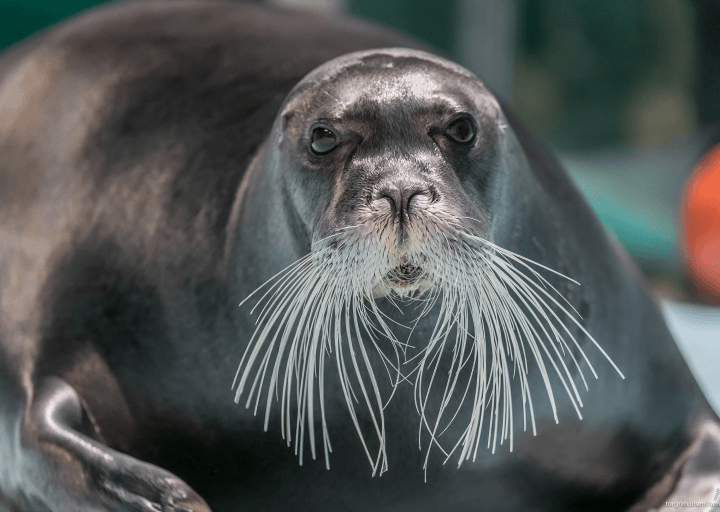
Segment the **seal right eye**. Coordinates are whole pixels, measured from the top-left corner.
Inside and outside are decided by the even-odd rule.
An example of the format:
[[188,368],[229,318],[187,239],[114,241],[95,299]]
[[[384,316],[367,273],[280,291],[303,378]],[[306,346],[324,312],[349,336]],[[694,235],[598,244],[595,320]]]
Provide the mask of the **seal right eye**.
[[313,128],[311,136],[311,148],[313,152],[318,155],[327,154],[337,147],[339,141],[337,135],[327,127],[320,126]]

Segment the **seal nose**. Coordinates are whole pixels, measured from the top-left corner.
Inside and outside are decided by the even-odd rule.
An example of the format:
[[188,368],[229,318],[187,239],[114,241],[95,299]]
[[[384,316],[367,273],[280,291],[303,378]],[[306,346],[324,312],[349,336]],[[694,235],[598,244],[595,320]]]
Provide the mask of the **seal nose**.
[[388,185],[380,189],[377,195],[378,200],[386,199],[389,202],[392,209],[392,214],[396,221],[405,222],[409,219],[409,210],[411,201],[416,195],[429,194],[428,189],[418,184],[410,184],[402,183],[395,185]]

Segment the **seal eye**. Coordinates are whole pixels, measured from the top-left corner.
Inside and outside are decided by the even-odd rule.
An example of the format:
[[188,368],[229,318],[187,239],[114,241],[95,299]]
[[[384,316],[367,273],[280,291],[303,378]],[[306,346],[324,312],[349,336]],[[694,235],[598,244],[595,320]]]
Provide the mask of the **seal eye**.
[[466,115],[462,115],[450,121],[445,129],[444,134],[451,140],[457,144],[462,145],[469,145],[474,141],[476,132],[475,124],[470,116]]
[[318,126],[313,129],[311,135],[311,148],[314,153],[318,155],[322,155],[328,153],[337,147],[338,143],[338,137],[333,131],[326,127],[322,126]]

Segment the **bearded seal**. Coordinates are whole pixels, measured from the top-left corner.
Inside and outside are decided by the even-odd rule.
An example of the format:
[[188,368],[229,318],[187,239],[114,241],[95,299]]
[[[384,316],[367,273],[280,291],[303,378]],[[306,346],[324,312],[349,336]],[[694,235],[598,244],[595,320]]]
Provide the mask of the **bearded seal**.
[[718,422],[684,362],[635,266],[608,235],[556,160],[473,74],[400,36],[366,24],[249,5],[183,0],[126,4],[88,14],[9,51],[0,63],[0,510],[27,511],[438,510],[645,510],[666,500],[710,492],[720,461]]

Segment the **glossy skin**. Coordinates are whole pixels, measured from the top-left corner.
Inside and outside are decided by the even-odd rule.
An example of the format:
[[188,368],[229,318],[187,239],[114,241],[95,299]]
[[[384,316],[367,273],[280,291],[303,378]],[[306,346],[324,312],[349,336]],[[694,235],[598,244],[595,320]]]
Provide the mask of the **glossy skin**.
[[[250,5],[179,1],[129,4],[90,14],[9,51],[0,64],[0,440],[0,511],[173,510],[183,511],[288,510],[623,510],[638,502],[653,484],[668,477],[652,505],[670,492],[677,469],[672,466],[691,444],[702,421],[716,422],[632,264],[611,242],[556,160],[470,75],[428,55],[393,50],[364,56],[364,72],[355,75],[343,67],[349,60],[334,61],[304,80],[283,104],[283,99],[306,73],[340,54],[371,47],[413,46],[413,42],[368,25],[265,10]],[[329,423],[333,445],[329,472],[321,459],[301,465],[282,439],[277,414],[263,433],[262,420],[234,402],[230,385],[256,319],[237,304],[274,273],[309,252],[311,238],[353,222],[352,204],[367,193],[414,180],[423,192],[435,187],[441,202],[481,221],[475,228],[499,244],[577,279],[583,287],[548,277],[584,317],[584,324],[628,377],[623,381],[585,338],[578,337],[600,378],[591,382],[580,422],[565,396],[558,399],[560,425],[554,423],[547,398],[535,393],[538,437],[517,427],[513,453],[503,446],[458,469],[434,453],[425,484],[421,470],[425,453],[417,448],[418,419],[409,385],[401,386],[387,410],[390,471],[373,479],[337,388],[328,387]],[[441,130],[459,112],[471,114],[480,128],[473,146],[457,152]],[[343,135],[343,145],[323,159],[310,152],[309,133],[319,119]],[[398,94],[366,94],[382,78],[387,84],[412,72],[427,77],[429,88]],[[499,165],[497,122],[509,122],[509,165]],[[420,341],[434,321],[428,317],[415,334]],[[328,112],[340,104],[347,108],[332,120]],[[428,164],[417,172],[417,154]],[[397,316],[380,298],[382,309]]]

